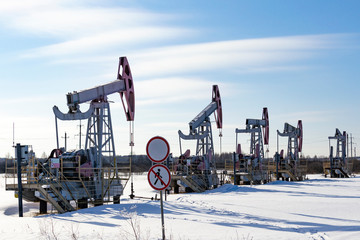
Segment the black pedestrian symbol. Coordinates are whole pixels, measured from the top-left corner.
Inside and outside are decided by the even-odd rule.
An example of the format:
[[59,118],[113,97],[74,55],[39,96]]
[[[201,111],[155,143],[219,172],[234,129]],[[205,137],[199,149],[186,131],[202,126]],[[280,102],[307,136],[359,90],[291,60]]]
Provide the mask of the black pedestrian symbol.
[[[156,184],[161,177],[162,179],[162,176],[160,174],[161,169],[159,167],[156,174],[155,172],[156,179],[154,183],[155,186]],[[162,186],[163,185],[164,185],[162,180],[160,180]]]

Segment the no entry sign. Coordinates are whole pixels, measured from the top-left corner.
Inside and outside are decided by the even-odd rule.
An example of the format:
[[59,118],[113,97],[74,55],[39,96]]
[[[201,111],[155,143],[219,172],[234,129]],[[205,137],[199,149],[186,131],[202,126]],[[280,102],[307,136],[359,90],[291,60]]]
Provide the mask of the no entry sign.
[[156,163],[158,163],[162,162],[167,159],[168,156],[170,151],[170,148],[168,143],[167,140],[162,137],[158,136],[151,138],[148,142],[146,147],[146,151],[148,158],[152,161]]
[[148,174],[148,181],[150,185],[153,189],[158,190],[160,191],[165,189],[169,186],[171,179],[170,171],[169,170],[165,165],[157,164],[153,166],[152,166],[149,171]]
[[[161,218],[162,226],[162,239],[165,240],[165,234],[164,219],[162,190],[166,189],[170,185],[171,179],[171,175],[169,169],[165,165],[159,164],[154,164],[150,169],[148,173],[148,181],[151,187],[156,190],[160,191]],[[151,138],[148,142],[146,147],[146,151],[148,158],[152,161],[156,163],[160,163],[167,159],[169,155],[170,149],[168,142],[163,137],[158,136]]]

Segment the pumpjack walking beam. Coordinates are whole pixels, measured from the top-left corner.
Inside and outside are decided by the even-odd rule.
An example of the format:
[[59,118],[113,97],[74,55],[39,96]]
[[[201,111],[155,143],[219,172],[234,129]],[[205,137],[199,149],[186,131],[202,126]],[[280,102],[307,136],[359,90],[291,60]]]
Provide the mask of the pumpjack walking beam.
[[[106,84],[83,90],[71,92],[66,95],[68,109],[68,113],[62,113],[57,106],[52,107],[55,115],[56,129],[57,137],[58,135],[57,119],[64,120],[81,120],[88,119],[85,144],[85,149],[93,153],[95,160],[91,160],[91,166],[94,168],[99,168],[99,171],[95,171],[96,177],[95,177],[97,192],[101,192],[99,202],[102,202],[105,193],[110,191],[109,186],[105,186],[104,181],[103,163],[104,157],[108,157],[115,173],[116,178],[118,178],[118,170],[117,166],[112,124],[110,109],[110,105],[108,100],[108,96],[115,93],[119,93],[126,117],[126,120],[130,122],[131,148],[133,145],[133,123],[135,115],[135,95],[132,75],[128,61],[126,57],[120,57],[119,62],[116,80]],[[80,105],[90,101],[90,108],[85,112],[80,112]],[[112,178],[108,184],[116,184]],[[123,173],[129,175],[131,170],[129,166],[128,172]],[[96,198],[99,198],[98,193]],[[114,196],[116,199],[118,196]],[[57,147],[59,148],[59,143]]]
[[[326,176],[329,172],[331,178],[343,177],[348,178],[349,176],[350,171],[348,161],[347,163],[346,159],[347,154],[346,151],[347,134],[345,130],[342,134],[341,132],[337,127],[334,136],[330,136],[328,137],[329,141],[329,146],[330,152],[329,161],[331,162],[325,163],[324,164],[324,170]],[[336,150],[335,155],[334,157],[333,150],[333,146],[331,146],[331,140],[335,140],[336,142]]]
[[[187,136],[179,130],[178,133],[179,135],[180,151],[181,156],[176,165],[172,179],[172,185],[174,188],[174,192],[178,192],[179,186],[178,182],[180,181],[182,185],[186,186],[185,188],[190,188],[194,191],[202,191],[217,186],[218,182],[215,160],[213,156],[214,154],[214,148],[211,123],[210,120],[210,116],[214,113],[217,127],[220,131],[219,137],[222,137],[221,129],[222,131],[222,109],[220,93],[219,89],[217,85],[212,85],[212,100],[193,120],[189,122],[189,133]],[[182,138],[184,140],[196,140],[196,152],[195,156],[190,156],[190,150],[188,150],[184,153],[182,152],[181,143]]]
[[[243,183],[245,184],[267,182],[267,172],[265,168],[263,168],[263,161],[265,157],[264,152],[264,145],[269,145],[269,120],[268,109],[263,107],[262,119],[246,119],[246,129],[235,129],[236,137],[236,152],[234,160],[234,184]],[[241,149],[241,145],[238,141],[238,133],[251,133],[250,144],[250,155],[246,156],[242,154]]]
[[[120,57],[117,75],[117,80],[109,83],[80,91],[76,91],[67,94],[67,104],[69,109],[68,113],[62,113],[57,106],[52,107],[56,120],[56,129],[57,127],[57,119],[64,120],[79,120],[88,119],[88,125],[85,144],[85,148],[92,146],[96,146],[98,159],[100,162],[100,157],[104,151],[114,156],[115,156],[114,143],[112,132],[111,115],[107,96],[115,93],[119,93],[121,98],[127,121],[133,121],[135,114],[135,98],[133,80],[129,64],[126,57]],[[90,108],[85,112],[80,112],[80,104],[82,104],[90,101]]]
[[302,152],[303,138],[303,129],[302,120],[298,120],[297,128],[293,126],[288,123],[285,123],[283,132],[277,131],[278,136],[284,137],[288,137],[288,144],[287,153],[286,157],[282,156],[283,149],[280,154],[280,159],[278,168],[278,172],[282,175],[283,179],[289,179],[295,181],[304,180],[306,173],[306,164],[300,161],[299,153]]

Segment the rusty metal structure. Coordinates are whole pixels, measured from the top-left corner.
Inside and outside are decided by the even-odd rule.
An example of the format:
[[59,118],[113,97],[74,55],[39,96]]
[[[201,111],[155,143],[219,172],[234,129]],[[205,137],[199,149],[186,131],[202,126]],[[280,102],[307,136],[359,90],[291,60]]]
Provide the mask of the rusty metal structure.
[[[266,166],[264,166],[264,145],[269,145],[269,120],[268,109],[263,107],[262,119],[246,119],[246,129],[238,129],[237,127],[235,131],[236,135],[236,153],[234,153],[234,167],[233,171],[234,183],[235,185],[244,184],[257,184],[266,183],[268,179]],[[241,145],[239,142],[238,134],[250,134],[250,149],[249,154],[245,154],[242,152]]]
[[[174,190],[174,193],[178,193],[180,188],[184,188],[186,192],[202,192],[208,189],[215,188],[219,183],[214,156],[214,146],[213,141],[212,128],[210,120],[210,116],[214,114],[217,127],[220,131],[219,135],[221,138],[222,120],[222,109],[220,93],[219,89],[217,85],[212,85],[212,99],[209,105],[204,108],[193,120],[189,122],[189,134],[185,135],[179,130],[180,157],[174,162],[172,172],[172,179],[171,186]],[[196,152],[192,157],[189,149],[182,153],[181,140],[196,140]]]
[[[29,201],[40,201],[40,213],[47,213],[47,203],[49,203],[60,213],[71,211],[81,208],[87,208],[89,204],[95,206],[110,202],[119,203],[124,188],[130,178],[131,168],[131,160],[125,163],[116,161],[112,125],[108,95],[119,92],[127,119],[130,123],[130,146],[133,146],[133,125],[135,110],[135,102],[133,80],[129,64],[126,57],[120,57],[116,81],[81,91],[75,91],[66,95],[67,103],[69,109],[68,113],[62,113],[55,105],[53,108],[56,126],[57,145],[45,162],[37,160],[33,157],[21,162],[21,182],[24,198]],[[58,119],[65,121],[88,120],[85,148],[66,152],[59,147],[58,130]],[[19,191],[18,181],[17,161],[7,162],[6,175],[6,189]],[[80,112],[80,104],[90,102],[90,108],[85,112]]]

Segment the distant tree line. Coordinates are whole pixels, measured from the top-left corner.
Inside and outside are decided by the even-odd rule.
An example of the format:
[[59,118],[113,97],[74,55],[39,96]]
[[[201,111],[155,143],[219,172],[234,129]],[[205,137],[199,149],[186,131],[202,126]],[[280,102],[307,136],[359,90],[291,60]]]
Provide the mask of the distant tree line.
[[[323,172],[323,162],[329,161],[329,158],[324,156],[319,156],[319,157],[315,155],[314,157],[306,156],[300,156],[301,159],[305,159],[307,163],[307,174],[322,174]],[[226,163],[228,168],[230,163],[232,165],[233,153],[227,152],[229,153],[215,154],[216,165],[217,169],[224,169]],[[355,173],[360,173],[360,159],[358,158],[355,158],[346,160],[353,164],[353,167],[352,172]],[[265,165],[267,161],[272,160],[270,159],[265,159]]]
[[0,159],[0,173],[4,173],[5,171],[5,159]]
[[[304,157],[301,157],[307,161],[307,174],[319,174],[323,173],[323,161],[329,161],[327,157],[320,156],[320,157],[315,156],[313,157],[308,156]],[[152,165],[152,163],[146,155],[133,155],[132,158],[131,168],[132,172],[147,172]],[[216,169],[224,169],[226,164],[226,168],[232,168],[233,162],[232,164],[233,153],[229,152],[219,154],[215,154]],[[130,160],[130,156],[117,156],[117,165],[121,167],[122,166],[126,167],[130,165]],[[349,159],[347,160],[353,163],[353,173],[360,173],[360,159]],[[5,173],[5,158],[0,158],[0,173]],[[43,161],[46,159],[40,158],[39,161]],[[175,160],[179,157],[175,157],[173,159]],[[270,160],[266,159],[265,162]]]

